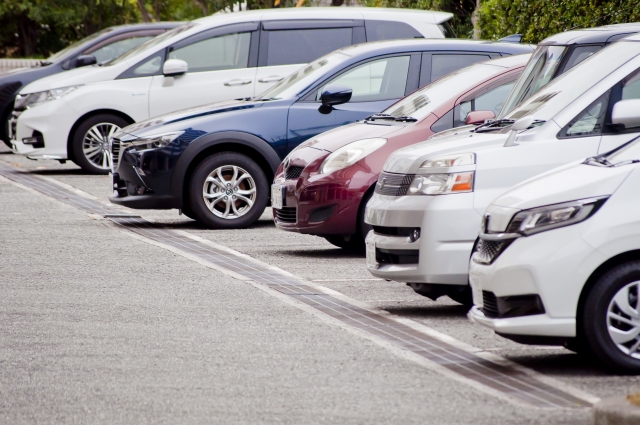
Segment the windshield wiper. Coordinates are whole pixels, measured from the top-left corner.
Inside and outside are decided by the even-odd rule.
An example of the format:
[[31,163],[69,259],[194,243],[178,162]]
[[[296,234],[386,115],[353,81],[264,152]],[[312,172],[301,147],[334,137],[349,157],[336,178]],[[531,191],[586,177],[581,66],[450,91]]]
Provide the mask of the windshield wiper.
[[599,155],[599,156],[590,157],[585,160],[584,164],[598,164],[610,167],[615,166],[603,156]]
[[376,119],[387,120],[396,120],[396,117],[393,116],[389,114],[380,113],[376,113],[369,116],[365,118],[365,121],[375,121]]
[[414,122],[418,121],[418,119],[410,116],[402,116],[398,117],[395,117],[395,121],[404,122]]
[[39,61],[39,66],[47,66],[52,64],[52,62],[46,61]]
[[476,127],[473,131],[478,132],[481,130],[487,131],[491,131],[505,127],[513,124],[516,120],[508,119],[501,119],[499,120],[495,120],[484,123]]

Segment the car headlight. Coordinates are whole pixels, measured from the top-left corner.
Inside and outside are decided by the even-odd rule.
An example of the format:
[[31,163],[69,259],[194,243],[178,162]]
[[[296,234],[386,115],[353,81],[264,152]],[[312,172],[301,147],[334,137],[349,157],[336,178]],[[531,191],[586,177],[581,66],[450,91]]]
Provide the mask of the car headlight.
[[557,228],[572,225],[584,221],[595,213],[604,203],[609,197],[599,197],[580,200],[530,209],[521,211],[515,214],[508,226],[506,232],[510,234],[519,233],[526,236]]
[[123,148],[134,146],[139,150],[163,148],[184,133],[184,131],[173,132],[165,133],[149,136],[131,141],[121,143]]
[[409,186],[408,195],[438,195],[456,193],[473,192],[474,172],[464,172],[462,173],[447,173],[423,175],[416,175]]
[[80,85],[66,87],[48,90],[39,92],[21,95],[17,95],[14,105],[14,109],[21,110],[37,106],[44,103],[58,99],[70,93],[80,87]]
[[475,154],[471,153],[464,153],[460,154],[450,154],[431,158],[425,161],[421,164],[420,168],[448,167],[458,166],[471,165],[475,164]]
[[372,138],[370,139],[363,139],[352,142],[336,150],[325,159],[321,165],[319,171],[320,174],[327,174],[347,167],[355,163],[373,152],[386,144],[387,139],[381,138]]

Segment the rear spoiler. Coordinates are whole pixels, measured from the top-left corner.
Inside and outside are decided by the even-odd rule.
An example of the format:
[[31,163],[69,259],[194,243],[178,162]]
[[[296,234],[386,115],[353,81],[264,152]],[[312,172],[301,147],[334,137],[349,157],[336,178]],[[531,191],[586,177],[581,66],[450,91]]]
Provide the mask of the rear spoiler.
[[435,11],[431,13],[434,19],[434,23],[439,24],[448,21],[453,18],[454,14],[446,12]]
[[522,40],[522,34],[513,34],[506,37],[499,39],[498,42],[516,43],[520,43]]

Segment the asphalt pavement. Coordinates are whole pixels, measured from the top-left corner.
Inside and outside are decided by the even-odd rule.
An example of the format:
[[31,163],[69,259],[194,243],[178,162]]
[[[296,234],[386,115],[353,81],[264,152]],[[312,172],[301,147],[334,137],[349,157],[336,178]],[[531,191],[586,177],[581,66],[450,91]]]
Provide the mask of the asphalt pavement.
[[[0,177],[0,387],[0,423],[249,423],[319,423],[522,424],[551,423],[588,424],[590,409],[541,409],[519,405],[416,361],[388,347],[248,283],[138,237],[103,218],[81,210]],[[640,388],[640,377],[613,376],[594,363],[562,348],[521,346],[467,321],[464,309],[446,297],[434,303],[401,284],[374,279],[366,270],[362,256],[344,253],[318,237],[282,232],[273,227],[270,208],[253,228],[242,230],[208,230],[174,211],[133,211],[148,220],[234,250],[339,293],[370,308],[411,320],[485,353],[500,356],[575,389],[601,398],[626,394]],[[109,192],[109,177],[87,175],[71,163],[62,165],[52,161],[32,161],[9,153],[4,147],[0,149],[0,163],[68,188],[76,188],[106,203]]]

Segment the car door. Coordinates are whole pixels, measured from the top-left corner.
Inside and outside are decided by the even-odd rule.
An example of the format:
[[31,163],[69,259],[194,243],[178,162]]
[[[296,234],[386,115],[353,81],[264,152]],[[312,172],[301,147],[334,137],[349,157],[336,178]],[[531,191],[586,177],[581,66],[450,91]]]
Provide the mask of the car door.
[[[417,89],[420,61],[420,53],[406,53],[374,58],[354,65],[325,80],[299,101],[290,106],[288,124],[288,148],[291,149],[309,138],[338,126],[344,125],[366,117],[372,114],[383,110],[407,94]],[[347,103],[335,106],[330,113],[324,114],[319,111],[321,94],[324,88],[329,85],[349,86],[353,90],[351,100]]]
[[636,127],[635,128],[623,129],[611,124],[611,113],[615,104],[619,101],[633,99],[640,99],[640,68],[623,79],[611,89],[609,104],[606,113],[602,138],[598,151],[598,153],[605,153],[615,148],[637,136],[640,135],[640,128]]
[[253,96],[256,72],[258,33],[258,23],[242,23],[208,30],[177,43],[169,48],[165,59],[179,59],[187,62],[188,70],[185,74],[177,76],[155,75],[151,84],[149,100],[149,113],[151,117],[182,109],[220,101]]
[[362,20],[339,19],[341,20],[298,20],[262,21],[257,75],[256,76],[255,95],[259,95],[287,76],[299,69],[306,64],[330,52],[343,47],[366,41],[365,36],[364,24]]

